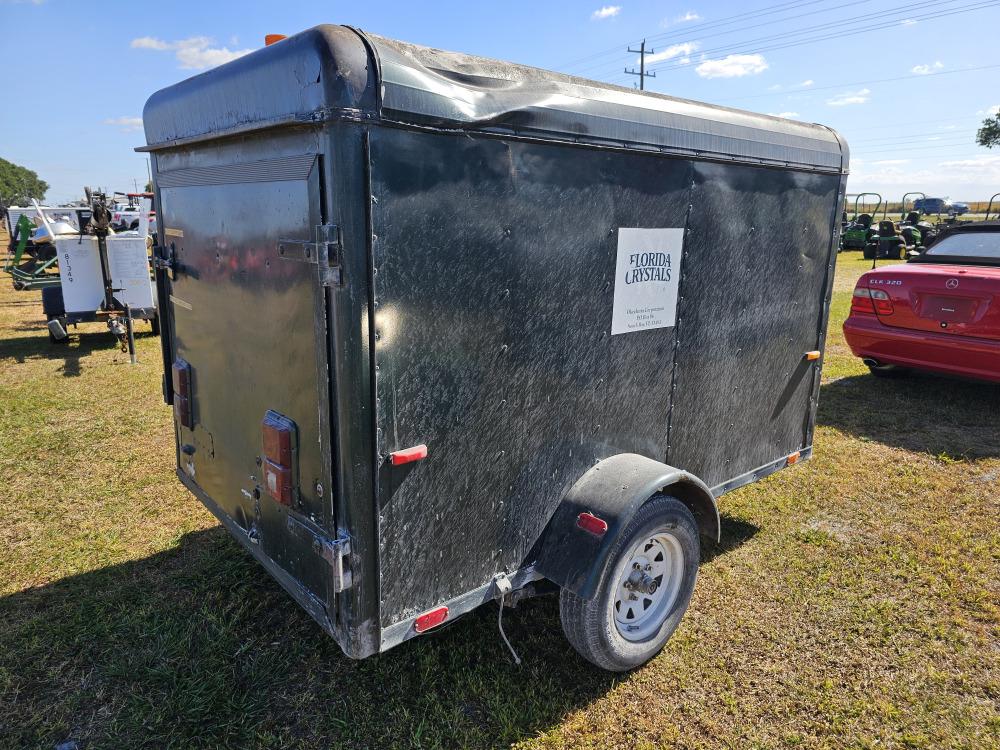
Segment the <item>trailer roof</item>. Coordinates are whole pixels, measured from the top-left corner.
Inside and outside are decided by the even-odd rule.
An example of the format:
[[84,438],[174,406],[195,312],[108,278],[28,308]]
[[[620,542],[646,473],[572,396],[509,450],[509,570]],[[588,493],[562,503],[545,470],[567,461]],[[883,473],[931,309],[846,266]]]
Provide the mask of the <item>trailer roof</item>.
[[153,94],[145,106],[144,121],[148,146],[139,150],[154,150],[271,127],[339,119],[378,120],[412,126],[468,130],[593,145],[610,146],[839,173],[848,171],[848,150],[843,140],[830,128],[591,81],[523,65],[414,45],[347,27],[321,25]]

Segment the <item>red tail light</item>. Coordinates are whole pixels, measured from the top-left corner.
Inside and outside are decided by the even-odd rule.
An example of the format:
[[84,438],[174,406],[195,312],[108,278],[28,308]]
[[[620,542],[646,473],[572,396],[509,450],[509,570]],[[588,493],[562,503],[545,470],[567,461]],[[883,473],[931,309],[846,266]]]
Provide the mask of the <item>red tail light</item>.
[[294,491],[293,468],[296,432],[295,425],[293,421],[273,411],[268,410],[262,424],[263,462],[263,472],[265,491],[278,502],[288,507],[292,504]]
[[188,429],[193,429],[193,404],[191,390],[191,365],[182,359],[178,357],[172,365],[173,405],[175,416],[180,425]]
[[879,289],[871,289],[869,290],[876,312],[880,315],[891,315],[894,311],[892,302],[887,292]]
[[854,290],[852,298],[851,312],[869,314],[890,315],[894,312],[893,304],[887,292],[880,289],[871,289],[860,286]]

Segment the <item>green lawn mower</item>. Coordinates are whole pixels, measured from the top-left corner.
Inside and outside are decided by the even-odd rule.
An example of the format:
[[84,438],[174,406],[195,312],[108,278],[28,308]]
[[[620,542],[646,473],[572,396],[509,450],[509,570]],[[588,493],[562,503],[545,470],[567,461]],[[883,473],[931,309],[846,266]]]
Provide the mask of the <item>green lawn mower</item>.
[[[882,196],[876,193],[862,193],[854,196],[854,215],[845,225],[841,235],[840,250],[864,250],[870,242],[871,238],[874,233],[873,225],[873,218],[882,204]],[[863,211],[866,203],[863,199],[870,197],[876,198],[875,208],[871,212]]]

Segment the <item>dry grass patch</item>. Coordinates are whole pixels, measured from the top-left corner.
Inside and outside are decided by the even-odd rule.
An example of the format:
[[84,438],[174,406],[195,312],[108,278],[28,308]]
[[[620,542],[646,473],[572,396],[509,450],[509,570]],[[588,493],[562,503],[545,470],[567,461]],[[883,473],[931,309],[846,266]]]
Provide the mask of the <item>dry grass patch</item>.
[[487,607],[432,635],[363,662],[350,662],[173,479],[170,412],[160,401],[158,344],[149,334],[139,337],[139,365],[132,367],[100,326],[85,326],[69,347],[52,347],[45,337],[37,295],[0,290],[0,514],[0,746],[49,748],[73,740],[82,748],[263,747],[773,748],[987,748],[1000,746],[1000,531],[1000,398],[997,387],[919,376],[897,381],[876,380],[847,352],[840,330],[854,282],[867,265],[853,253],[841,255],[813,460],[724,497],[724,541],[706,552],[691,610],[666,650],[646,668],[618,677],[593,671],[563,641],[553,600],[528,601],[504,620],[526,662],[513,666],[495,630],[495,611]]

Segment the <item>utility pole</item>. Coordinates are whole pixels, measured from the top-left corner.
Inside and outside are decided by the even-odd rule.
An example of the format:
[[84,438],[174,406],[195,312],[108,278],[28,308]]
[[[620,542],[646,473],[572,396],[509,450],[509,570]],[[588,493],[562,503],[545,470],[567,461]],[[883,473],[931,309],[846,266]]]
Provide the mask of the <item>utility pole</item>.
[[654,51],[651,47],[648,51],[646,48],[646,40],[644,39],[641,44],[640,49],[636,50],[628,46],[627,51],[631,53],[638,53],[640,56],[640,68],[638,72],[634,68],[630,69],[626,68],[625,73],[639,76],[639,89],[644,91],[644,81],[646,77],[656,77],[655,72],[646,72],[645,67],[645,54],[653,54]]

